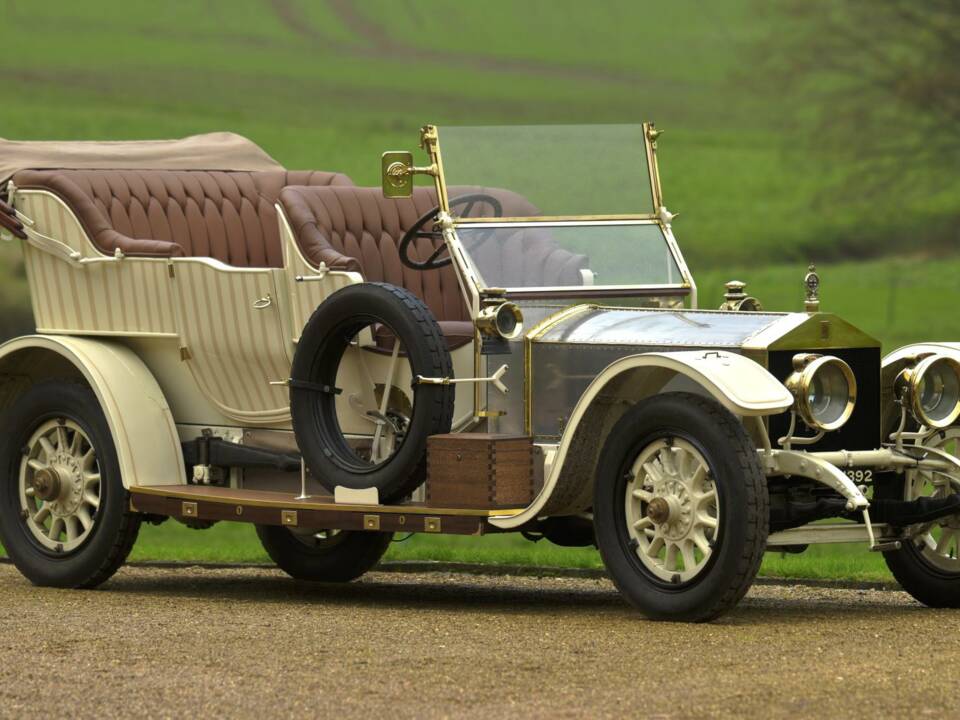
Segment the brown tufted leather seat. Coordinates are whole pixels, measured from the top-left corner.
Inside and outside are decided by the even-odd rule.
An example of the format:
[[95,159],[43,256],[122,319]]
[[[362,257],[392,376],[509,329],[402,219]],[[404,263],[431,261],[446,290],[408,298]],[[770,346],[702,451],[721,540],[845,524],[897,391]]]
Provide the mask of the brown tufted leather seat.
[[[473,329],[454,269],[448,266],[436,271],[418,271],[402,266],[398,250],[400,239],[417,219],[436,205],[435,190],[417,187],[411,198],[395,200],[384,198],[379,188],[342,187],[287,187],[280,193],[280,201],[303,255],[313,264],[325,263],[330,268],[360,272],[368,281],[381,281],[404,287],[423,299],[439,322],[450,346],[456,347],[472,340]],[[488,240],[480,249],[483,258],[500,266],[512,266],[517,273],[527,272],[527,282],[534,276],[540,285],[578,285],[582,283],[579,270],[587,267],[587,258],[559,248],[544,232],[533,230],[522,243]],[[501,201],[504,216],[534,216],[540,212],[520,196],[508,191],[462,187],[449,189],[451,197],[478,192],[493,194]],[[418,259],[426,259],[437,246],[431,239],[418,239],[411,254]]]
[[127,255],[163,257],[194,256],[211,257],[230,265],[242,267],[282,267],[283,261],[275,204],[282,189],[290,184],[308,186],[352,185],[350,179],[342,174],[318,171],[262,171],[68,170],[22,170],[13,177],[18,189],[41,188],[57,194],[72,208],[94,244],[101,252],[112,254],[117,248]]

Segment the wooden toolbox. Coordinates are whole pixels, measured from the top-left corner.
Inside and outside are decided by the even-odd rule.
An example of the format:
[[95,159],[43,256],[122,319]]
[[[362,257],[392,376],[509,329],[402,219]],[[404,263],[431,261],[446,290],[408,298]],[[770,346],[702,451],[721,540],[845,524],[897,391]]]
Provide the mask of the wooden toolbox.
[[431,507],[486,508],[519,508],[527,506],[534,497],[533,445],[530,436],[475,433],[433,435],[428,438],[427,459],[426,502]]

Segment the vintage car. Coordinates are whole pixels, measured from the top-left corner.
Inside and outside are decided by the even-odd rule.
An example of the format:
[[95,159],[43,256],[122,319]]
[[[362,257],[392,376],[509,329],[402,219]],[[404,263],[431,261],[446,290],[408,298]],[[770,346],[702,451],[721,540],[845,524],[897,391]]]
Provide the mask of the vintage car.
[[222,520],[254,523],[269,557],[294,578],[329,582],[355,579],[379,562],[394,533],[517,534],[571,546],[596,544],[609,574],[626,599],[649,618],[704,621],[730,610],[750,588],[765,551],[798,552],[818,543],[856,543],[883,556],[902,587],[927,606],[960,607],[960,424],[960,343],[925,343],[882,355],[879,342],[819,306],[819,278],[813,268],[798,274],[798,312],[769,313],[733,281],[721,309],[698,309],[697,289],[674,237],[657,170],[657,128],[648,125],[422,128],[423,166],[414,165],[412,152],[389,152],[382,157],[382,187],[357,187],[342,173],[286,171],[250,142],[226,134],[159,143],[0,143],[4,235],[21,238],[37,332],[1,346],[0,539],[19,571],[39,586],[95,587],[124,563],[142,523],[174,519],[200,529]]

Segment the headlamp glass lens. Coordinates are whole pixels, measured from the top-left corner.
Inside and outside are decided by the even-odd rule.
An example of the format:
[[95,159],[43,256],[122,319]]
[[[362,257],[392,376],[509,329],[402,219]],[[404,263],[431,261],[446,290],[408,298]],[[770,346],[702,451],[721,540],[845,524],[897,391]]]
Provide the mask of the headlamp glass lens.
[[919,406],[925,416],[924,422],[931,421],[935,424],[949,420],[956,411],[957,405],[960,398],[960,380],[950,362],[939,360],[930,366],[923,375],[917,389]]
[[846,411],[850,395],[850,387],[845,375],[841,368],[837,364],[829,363],[820,367],[814,375],[808,388],[807,399],[808,406],[813,417],[820,425],[829,426],[841,419]]

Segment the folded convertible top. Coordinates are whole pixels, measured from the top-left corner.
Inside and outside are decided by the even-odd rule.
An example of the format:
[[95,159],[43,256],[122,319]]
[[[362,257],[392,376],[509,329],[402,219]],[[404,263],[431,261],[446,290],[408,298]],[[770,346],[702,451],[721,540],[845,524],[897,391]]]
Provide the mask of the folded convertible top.
[[13,141],[0,138],[0,189],[20,169],[123,169],[257,171],[284,170],[282,166],[257,145],[243,136],[228,132],[216,132],[172,140],[122,141]]

